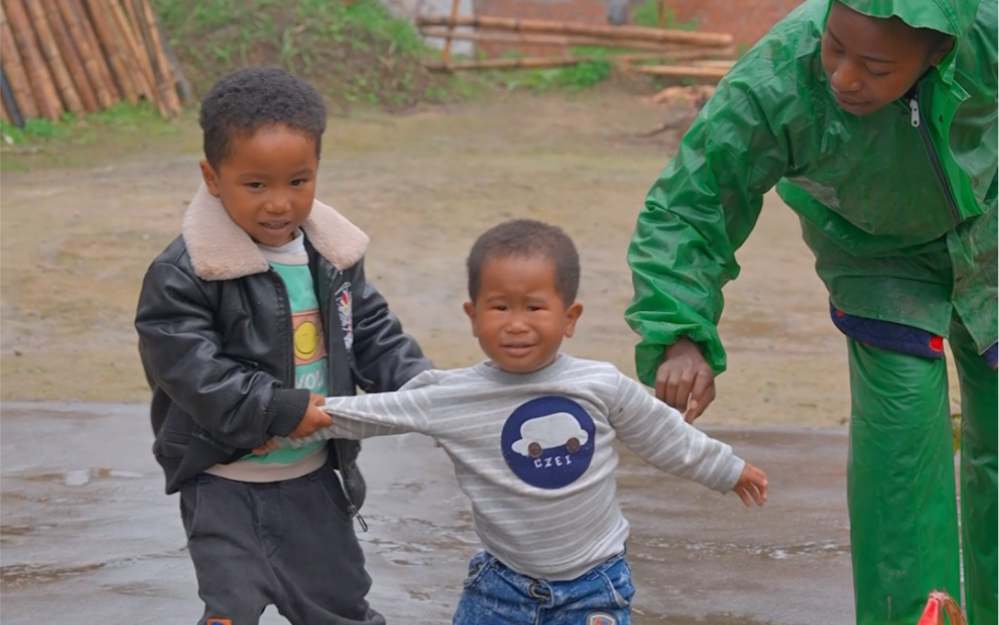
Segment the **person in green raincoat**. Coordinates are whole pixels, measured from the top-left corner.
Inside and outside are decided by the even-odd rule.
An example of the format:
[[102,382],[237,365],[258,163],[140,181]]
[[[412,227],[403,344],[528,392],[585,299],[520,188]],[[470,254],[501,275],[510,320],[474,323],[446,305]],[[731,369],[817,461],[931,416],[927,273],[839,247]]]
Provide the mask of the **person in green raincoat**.
[[772,187],[799,216],[804,239],[814,253],[817,272],[829,291],[831,320],[847,336],[852,400],[847,481],[857,623],[864,625],[914,624],[933,588],[961,597],[957,511],[943,339],[949,340],[960,379],[962,422],[960,471],[965,607],[972,625],[997,624],[997,369],[997,0],[809,0],[785,17],[734,65],[681,140],[678,150],[649,192],[628,251],[635,292],[625,318],[640,337],[635,356],[639,376],[662,399],[696,419],[714,398],[714,377],[725,369],[726,357],[716,328],[723,308],[722,286],[740,273],[734,253],[748,237],[761,210],[763,194]]

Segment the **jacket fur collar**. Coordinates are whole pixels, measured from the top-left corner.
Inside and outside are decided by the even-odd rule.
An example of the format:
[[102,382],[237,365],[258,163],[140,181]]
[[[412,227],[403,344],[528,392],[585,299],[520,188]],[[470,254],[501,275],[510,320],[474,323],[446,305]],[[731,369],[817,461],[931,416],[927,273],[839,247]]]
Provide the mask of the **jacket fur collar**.
[[[199,278],[211,281],[236,279],[269,270],[269,264],[249,235],[230,218],[218,198],[210,194],[203,182],[185,212],[181,230],[194,270]],[[318,253],[338,269],[342,270],[358,262],[365,253],[369,239],[361,230],[332,208],[315,200],[310,215],[302,226],[305,236]]]

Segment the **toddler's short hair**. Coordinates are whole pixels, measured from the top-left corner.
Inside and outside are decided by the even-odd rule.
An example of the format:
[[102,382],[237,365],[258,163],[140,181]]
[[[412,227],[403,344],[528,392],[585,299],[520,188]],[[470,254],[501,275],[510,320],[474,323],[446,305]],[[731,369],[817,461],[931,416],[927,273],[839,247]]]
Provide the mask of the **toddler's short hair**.
[[321,148],[321,139],[326,123],[326,112],[322,96],[306,81],[278,67],[249,67],[235,70],[219,78],[202,98],[199,119],[203,134],[203,146],[206,159],[212,167],[217,169],[220,163],[231,155],[231,138],[238,135],[249,136],[262,127],[283,123],[314,138],[318,158]]
[[505,222],[491,228],[478,237],[471,250],[466,262],[469,298],[474,302],[479,292],[482,266],[490,259],[515,256],[524,257],[542,257],[552,262],[555,270],[555,286],[566,305],[570,304],[576,300],[580,277],[580,266],[578,253],[572,239],[559,227],[534,220],[519,219]]

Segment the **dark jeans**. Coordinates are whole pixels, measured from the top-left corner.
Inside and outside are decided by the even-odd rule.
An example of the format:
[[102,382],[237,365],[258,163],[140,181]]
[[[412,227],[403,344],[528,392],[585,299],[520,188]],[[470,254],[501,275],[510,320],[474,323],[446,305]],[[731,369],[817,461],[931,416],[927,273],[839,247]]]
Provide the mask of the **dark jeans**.
[[370,608],[365,598],[372,582],[364,567],[364,556],[347,513],[347,503],[337,474],[331,466],[327,465],[310,474],[296,479],[270,483],[246,483],[204,474],[183,484],[180,494],[181,513],[205,611],[199,623],[204,625],[214,619],[233,625],[256,625],[264,609],[271,604],[294,625],[384,625],[384,618]]

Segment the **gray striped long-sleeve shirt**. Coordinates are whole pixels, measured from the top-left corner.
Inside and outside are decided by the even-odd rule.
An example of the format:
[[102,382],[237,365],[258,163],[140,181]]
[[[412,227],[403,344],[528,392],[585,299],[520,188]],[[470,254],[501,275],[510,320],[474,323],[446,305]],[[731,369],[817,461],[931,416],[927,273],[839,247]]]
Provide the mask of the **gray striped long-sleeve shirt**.
[[415,432],[434,437],[453,460],[459,485],[471,501],[475,529],[486,550],[515,571],[531,577],[557,581],[574,579],[608,558],[623,551],[629,527],[618,506],[613,472],[619,460],[612,442],[616,438],[648,462],[669,473],[695,481],[720,492],[729,492],[739,478],[744,464],[729,447],[687,424],[679,413],[653,397],[643,387],[608,363],[579,359],[563,354],[550,367],[528,374],[506,373],[485,362],[466,369],[425,371],[396,392],[326,399],[325,410],[333,416],[333,425],[307,437],[278,440],[281,447],[330,438],[358,438]]

